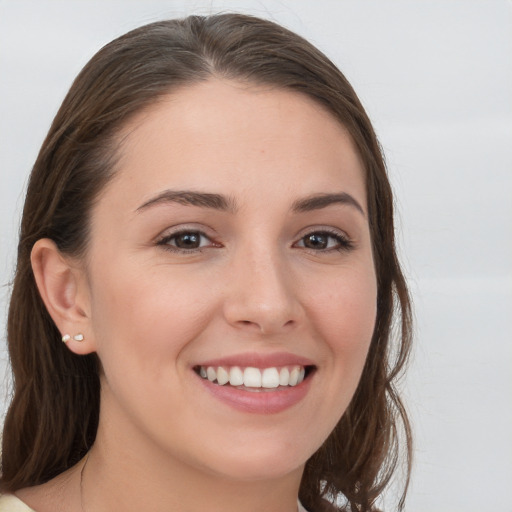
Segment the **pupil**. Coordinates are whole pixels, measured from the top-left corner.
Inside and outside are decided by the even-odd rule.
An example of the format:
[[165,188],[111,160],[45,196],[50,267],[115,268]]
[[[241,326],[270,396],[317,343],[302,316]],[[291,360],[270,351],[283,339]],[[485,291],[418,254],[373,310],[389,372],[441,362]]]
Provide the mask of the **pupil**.
[[197,233],[187,233],[178,236],[176,240],[176,246],[180,248],[190,249],[194,248],[198,248],[200,243],[200,235]]
[[304,243],[305,243],[306,247],[316,249],[323,249],[327,247],[328,239],[327,241],[327,236],[320,234],[312,234],[307,236]]

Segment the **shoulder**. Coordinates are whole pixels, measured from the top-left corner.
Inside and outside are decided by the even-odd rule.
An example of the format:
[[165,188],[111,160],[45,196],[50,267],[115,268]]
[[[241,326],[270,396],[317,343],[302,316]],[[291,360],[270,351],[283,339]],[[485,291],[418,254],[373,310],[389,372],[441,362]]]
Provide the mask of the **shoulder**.
[[30,508],[24,503],[15,496],[11,494],[5,495],[0,495],[0,512],[35,512]]

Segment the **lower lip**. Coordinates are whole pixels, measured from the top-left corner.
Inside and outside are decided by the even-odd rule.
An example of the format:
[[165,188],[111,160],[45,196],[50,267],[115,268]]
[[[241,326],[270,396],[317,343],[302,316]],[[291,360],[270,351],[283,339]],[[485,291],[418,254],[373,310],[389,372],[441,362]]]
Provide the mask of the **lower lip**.
[[275,390],[262,389],[261,391],[249,391],[227,385],[222,386],[211,382],[198,376],[205,388],[209,392],[216,398],[233,408],[243,412],[261,414],[275,414],[290,408],[301,401],[308,392],[313,375],[309,375],[306,379],[296,386],[279,388]]

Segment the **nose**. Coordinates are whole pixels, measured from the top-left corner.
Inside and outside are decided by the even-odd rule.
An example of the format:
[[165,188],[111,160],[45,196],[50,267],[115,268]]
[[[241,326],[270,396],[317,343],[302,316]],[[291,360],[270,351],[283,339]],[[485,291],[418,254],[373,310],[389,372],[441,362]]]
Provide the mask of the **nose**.
[[239,329],[257,332],[261,334],[268,335],[285,333],[294,328],[300,323],[302,316],[302,309],[296,288],[296,284],[291,271],[284,258],[279,255],[276,251],[260,250],[241,255],[230,266],[228,279],[230,284],[227,288],[228,292],[224,302],[224,316],[228,323]]

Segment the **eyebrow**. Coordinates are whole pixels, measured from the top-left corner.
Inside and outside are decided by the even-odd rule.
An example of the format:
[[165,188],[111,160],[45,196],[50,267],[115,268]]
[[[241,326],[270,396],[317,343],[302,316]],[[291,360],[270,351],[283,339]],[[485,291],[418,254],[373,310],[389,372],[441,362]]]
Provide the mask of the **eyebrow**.
[[[136,212],[141,212],[153,206],[161,204],[174,203],[190,206],[195,206],[203,208],[208,208],[223,211],[235,212],[237,209],[236,201],[232,198],[219,194],[202,192],[166,190],[141,205],[137,208]],[[333,204],[339,204],[352,206],[364,216],[366,216],[362,207],[358,201],[351,195],[344,192],[330,194],[317,194],[300,199],[294,202],[292,206],[292,211],[301,213],[308,212],[325,208]]]
[[351,195],[344,192],[328,194],[317,194],[295,201],[291,209],[296,212],[308,212],[324,208],[334,204],[339,204],[352,206],[357,210],[365,217],[366,217],[365,211],[359,202]]
[[234,212],[237,208],[235,200],[231,198],[218,194],[189,191],[182,191],[166,190],[143,204],[137,208],[137,212],[143,211],[152,206],[169,203],[176,203],[189,206],[196,206],[204,208],[209,208],[222,211],[229,211]]

